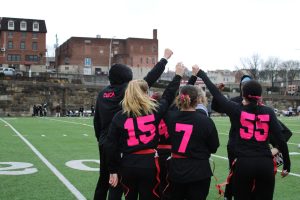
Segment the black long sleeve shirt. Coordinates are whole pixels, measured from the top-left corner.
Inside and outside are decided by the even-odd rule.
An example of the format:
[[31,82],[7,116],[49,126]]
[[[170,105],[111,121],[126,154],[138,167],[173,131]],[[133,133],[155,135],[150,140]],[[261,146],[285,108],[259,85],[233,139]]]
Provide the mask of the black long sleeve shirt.
[[108,168],[110,173],[114,173],[118,172],[120,165],[120,152],[122,153],[121,166],[145,168],[154,168],[153,155],[137,155],[132,153],[142,150],[149,149],[153,149],[157,148],[159,135],[157,129],[158,124],[167,111],[170,105],[173,101],[180,84],[181,76],[176,75],[166,88],[159,103],[157,110],[153,112],[153,114],[144,115],[136,117],[128,116],[121,111],[118,112],[114,117],[111,124],[105,145],[105,152],[107,153],[108,163]]
[[[100,145],[104,144],[106,136],[108,132],[109,126],[111,122],[113,117],[117,112],[121,110],[121,106],[120,103],[124,96],[128,83],[124,83],[120,85],[110,85],[104,88],[103,90],[99,92],[96,102],[95,113],[93,122],[94,126],[95,135]],[[149,88],[156,82],[163,72],[167,63],[166,59],[162,58],[153,68],[146,76],[144,79],[148,84]]]
[[269,146],[269,139],[271,133],[279,148],[283,155],[284,163],[283,169],[290,171],[290,162],[289,153],[286,141],[281,133],[281,127],[274,112],[271,108],[264,106],[256,106],[254,109],[252,105],[244,106],[242,104],[234,102],[229,100],[221,94],[217,87],[213,84],[207,76],[204,71],[200,70],[197,75],[197,76],[201,78],[206,85],[213,96],[224,111],[230,118],[232,125],[233,129],[237,133],[234,133],[236,143],[234,151],[235,151],[237,157],[265,157],[263,156],[271,157],[272,155]]
[[166,121],[171,141],[172,148],[171,152],[187,157],[183,159],[171,159],[170,168],[170,176],[171,180],[184,183],[187,182],[191,182],[201,180],[210,177],[212,173],[209,162],[210,154],[216,152],[219,145],[218,133],[214,123],[207,115],[197,111],[180,111],[169,111],[166,117]]

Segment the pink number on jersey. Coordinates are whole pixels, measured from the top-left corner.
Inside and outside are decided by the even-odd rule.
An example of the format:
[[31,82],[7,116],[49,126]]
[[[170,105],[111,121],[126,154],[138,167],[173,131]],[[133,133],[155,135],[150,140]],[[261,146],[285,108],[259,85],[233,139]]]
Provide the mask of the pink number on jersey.
[[193,129],[193,125],[186,124],[176,123],[176,128],[175,126],[176,132],[179,132],[184,131],[183,137],[180,145],[179,148],[178,152],[185,153],[187,146],[188,143],[190,139]]
[[[269,126],[268,123],[270,120],[270,116],[266,114],[267,115],[258,115],[258,117],[259,121],[256,122],[256,126],[255,137],[257,141],[266,141],[266,140],[268,137]],[[258,131],[258,129],[262,129],[263,130],[263,134],[262,135],[260,131]]]
[[143,132],[150,132],[150,135],[148,136],[145,134],[140,135],[140,141],[144,143],[145,144],[149,143],[154,138],[155,134],[156,128],[154,124],[147,124],[145,123],[154,122],[155,119],[153,113],[152,115],[142,116],[137,118],[137,124],[139,129]]
[[[247,140],[252,138],[254,130],[254,126],[253,122],[250,122],[255,120],[255,114],[252,114],[242,111],[240,121],[241,125],[246,128],[240,128],[240,134],[241,138],[246,139],[248,139]],[[247,120],[251,120],[252,121],[247,121]]]
[[124,126],[124,128],[127,129],[129,138],[128,137],[127,142],[128,146],[134,146],[139,144],[139,142],[137,138],[136,137],[134,129],[133,118],[129,118],[125,121]]
[[168,130],[166,125],[163,119],[160,121],[159,127],[158,125],[158,129],[159,135],[164,135],[164,136],[166,139],[169,138]]

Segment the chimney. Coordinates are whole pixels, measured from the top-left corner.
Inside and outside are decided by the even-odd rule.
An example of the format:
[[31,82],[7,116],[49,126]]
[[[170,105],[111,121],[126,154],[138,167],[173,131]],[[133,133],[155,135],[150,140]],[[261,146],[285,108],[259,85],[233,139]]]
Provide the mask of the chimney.
[[157,39],[157,29],[153,29],[153,39]]

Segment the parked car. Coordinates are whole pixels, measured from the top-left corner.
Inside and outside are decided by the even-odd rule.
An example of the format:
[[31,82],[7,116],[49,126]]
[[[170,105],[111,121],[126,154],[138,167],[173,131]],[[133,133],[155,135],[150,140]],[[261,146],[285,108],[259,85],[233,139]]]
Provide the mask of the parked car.
[[10,68],[0,68],[0,76],[18,76],[16,77],[21,76],[23,76],[23,73],[19,71],[14,70],[16,69]]

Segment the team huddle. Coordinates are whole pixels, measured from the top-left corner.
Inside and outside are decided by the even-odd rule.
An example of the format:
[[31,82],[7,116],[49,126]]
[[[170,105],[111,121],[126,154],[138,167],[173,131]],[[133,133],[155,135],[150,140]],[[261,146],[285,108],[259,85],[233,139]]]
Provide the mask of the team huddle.
[[[209,161],[211,154],[216,152],[219,146],[218,132],[213,121],[209,116],[206,106],[207,100],[204,93],[200,87],[194,85],[198,77],[203,80],[213,97],[212,107],[215,111],[225,113],[229,116],[231,124],[227,149],[228,153],[230,173],[225,192],[225,199],[233,199],[242,200],[253,199],[272,200],[274,191],[276,166],[273,156],[281,152],[283,161],[283,170],[281,175],[285,177],[290,170],[290,162],[287,144],[287,139],[282,133],[283,128],[272,109],[262,104],[261,99],[262,90],[261,85],[250,77],[246,77],[241,82],[241,96],[239,101],[229,100],[222,95],[219,88],[215,86],[201,69],[196,64],[192,68],[193,73],[186,86],[180,87],[180,83],[186,67],[181,63],[176,64],[175,76],[161,95],[148,96],[149,89],[159,78],[165,69],[166,64],[173,53],[170,49],[166,49],[163,57],[142,80],[132,80],[132,72],[130,68],[121,64],[114,64],[109,71],[109,77],[110,85],[103,89],[97,97],[94,120],[95,133],[99,144],[100,162],[100,175],[95,192],[94,199],[101,200],[109,199],[114,200],[120,200],[124,194],[126,200],[153,200],[158,199],[185,200],[201,200],[207,198],[213,173]],[[274,147],[271,152],[270,145]]]

